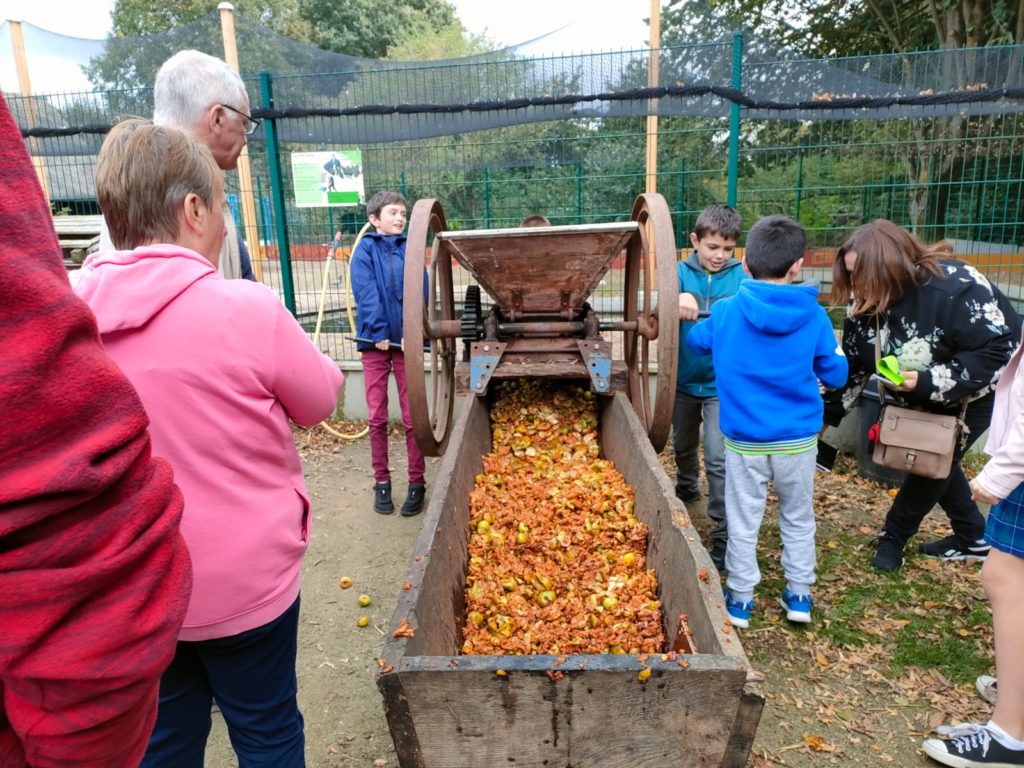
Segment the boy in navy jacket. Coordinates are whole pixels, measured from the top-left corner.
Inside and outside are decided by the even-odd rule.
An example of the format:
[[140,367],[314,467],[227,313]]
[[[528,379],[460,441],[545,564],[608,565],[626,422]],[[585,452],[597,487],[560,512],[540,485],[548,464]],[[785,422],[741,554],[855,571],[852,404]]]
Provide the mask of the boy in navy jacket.
[[782,563],[787,583],[781,600],[791,622],[809,623],[812,603],[810,588],[815,579],[815,522],[812,498],[817,436],[822,426],[823,404],[818,381],[831,389],[845,384],[849,368],[827,314],[817,301],[817,287],[792,284],[802,265],[807,239],[801,224],[784,216],[762,218],[749,232],[742,267],[755,279],[742,284],[735,296],[713,304],[710,317],[696,325],[686,337],[689,348],[699,354],[712,353],[721,402],[721,424],[726,450],[726,511],[728,522],[726,605],[734,626],[747,628],[752,608],[754,589],[761,579],[756,557],[757,536],[763,516],[769,480],[779,497],[779,524],[783,544]]
[[350,263],[352,288],[357,306],[357,337],[373,343],[357,342],[357,348],[361,353],[369,421],[372,465],[375,479],[374,494],[374,511],[387,515],[394,511],[388,456],[388,380],[391,373],[395,376],[405,434],[408,459],[408,495],[401,509],[402,516],[414,516],[423,509],[425,494],[425,460],[413,433],[407,397],[404,356],[401,346],[403,338],[403,300],[407,204],[398,192],[382,191],[373,195],[367,203],[368,218],[375,231],[366,233],[353,252]]

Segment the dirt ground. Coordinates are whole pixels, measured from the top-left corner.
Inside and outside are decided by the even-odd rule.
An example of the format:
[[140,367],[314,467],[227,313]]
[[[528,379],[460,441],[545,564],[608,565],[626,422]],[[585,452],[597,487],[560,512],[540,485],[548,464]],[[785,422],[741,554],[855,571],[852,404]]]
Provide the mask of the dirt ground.
[[[423,517],[382,516],[372,512],[372,477],[367,439],[341,444],[319,431],[297,433],[313,505],[314,522],[311,544],[304,564],[298,665],[299,699],[306,723],[306,758],[310,768],[395,768],[397,761],[375,682],[377,662]],[[920,679],[888,681],[879,668],[884,659],[845,656],[817,643],[813,626],[808,631],[794,631],[783,621],[740,636],[754,668],[765,676],[766,703],[750,763],[757,768],[769,766],[934,766],[917,748],[928,728],[952,717],[987,718],[987,707],[962,684],[958,686],[923,674]],[[860,489],[865,501],[850,499],[859,512],[848,524],[876,526],[888,502],[883,490],[868,484]],[[216,714],[206,760],[207,768],[229,768],[237,765],[220,716]],[[404,444],[393,432],[391,450],[396,508],[405,495]],[[699,504],[689,510],[698,528],[706,527],[707,520]],[[427,459],[428,494],[441,460]],[[356,605],[359,594],[368,594],[374,602],[366,609]],[[338,586],[341,576],[351,577],[354,586],[344,591]],[[819,493],[833,493],[827,480],[819,482]],[[358,628],[357,618],[368,616],[369,627]],[[965,576],[976,579],[976,568]]]

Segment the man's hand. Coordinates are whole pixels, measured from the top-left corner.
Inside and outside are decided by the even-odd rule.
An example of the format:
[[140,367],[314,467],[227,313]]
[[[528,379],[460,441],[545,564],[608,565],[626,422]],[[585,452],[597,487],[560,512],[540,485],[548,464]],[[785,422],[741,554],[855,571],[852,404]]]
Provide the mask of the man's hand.
[[972,499],[992,506],[1001,500],[994,496],[985,489],[975,478],[970,481],[971,495]]
[[695,298],[692,294],[683,292],[679,294],[678,304],[679,316],[680,321],[692,321],[698,319],[699,308]]

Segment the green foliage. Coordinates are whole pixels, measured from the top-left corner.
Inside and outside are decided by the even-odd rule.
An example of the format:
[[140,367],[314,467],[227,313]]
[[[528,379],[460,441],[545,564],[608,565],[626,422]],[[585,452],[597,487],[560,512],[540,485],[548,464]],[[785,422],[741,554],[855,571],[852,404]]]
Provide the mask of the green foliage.
[[[117,0],[112,13],[112,29],[115,37],[128,37],[163,33],[202,18],[217,9],[220,0],[174,0],[170,2],[154,2],[150,0]],[[298,11],[297,0],[234,0],[235,13],[249,18],[274,31],[305,41],[301,30],[302,26]]]
[[[384,58],[395,48],[398,58],[459,56],[485,48],[486,40],[467,35],[455,17],[453,8],[444,0],[399,0],[386,7],[368,0],[354,0],[342,3],[324,0],[237,0],[235,15],[240,71],[244,74],[267,70],[273,72],[324,71],[316,47],[357,57]],[[117,0],[112,14],[113,28],[104,53],[84,68],[91,82],[100,89],[125,91],[151,86],[158,67],[176,51],[191,47],[223,58],[223,43],[216,0]],[[115,112],[148,114],[145,95],[139,103],[124,94],[114,96]],[[345,68],[335,62],[330,65],[335,69]]]
[[495,47],[485,36],[469,33],[457,20],[439,28],[430,25],[426,18],[421,17],[400,32],[400,36],[388,51],[388,58],[397,61],[424,61],[455,58],[477,54],[491,50]]
[[662,17],[663,45],[693,43],[695,36],[703,40],[717,39],[734,30],[746,28],[809,56],[848,55],[894,51],[904,52],[937,48],[955,48],[1021,42],[1020,21],[1022,12],[1019,4],[986,0],[896,0],[887,3],[865,2],[858,0],[674,0],[664,9]]
[[324,49],[355,56],[380,59],[387,58],[392,48],[406,38],[410,30],[415,30],[414,36],[425,30],[441,30],[456,23],[454,8],[445,0],[397,0],[385,5],[375,0],[300,0],[300,16],[311,24],[313,44]]

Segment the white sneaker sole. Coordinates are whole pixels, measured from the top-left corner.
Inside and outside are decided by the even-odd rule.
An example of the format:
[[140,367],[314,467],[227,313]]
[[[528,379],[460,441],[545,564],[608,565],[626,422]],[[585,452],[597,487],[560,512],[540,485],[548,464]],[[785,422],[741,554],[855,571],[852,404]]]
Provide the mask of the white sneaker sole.
[[948,549],[946,553],[935,554],[924,552],[919,553],[924,557],[948,561],[967,561],[984,562],[989,552],[979,553],[966,553]]
[[749,627],[749,619],[744,618],[736,617],[728,613],[730,624],[736,628],[745,629]]
[[[925,754],[937,762],[950,768],[975,768],[982,764],[974,760],[949,753],[946,746],[946,742],[940,739],[929,738],[923,742],[922,749]],[[984,763],[985,768],[1020,768],[1021,763],[991,762]]]
[[788,621],[795,623],[807,624],[811,623],[811,615],[809,611],[799,611],[791,609],[790,608],[783,598],[779,598],[779,603],[786,612],[786,617]]

